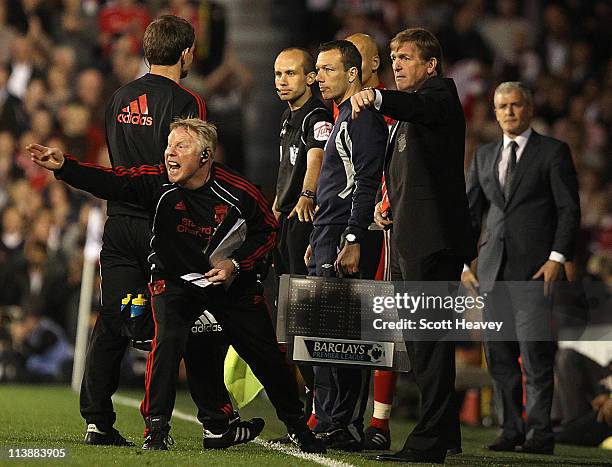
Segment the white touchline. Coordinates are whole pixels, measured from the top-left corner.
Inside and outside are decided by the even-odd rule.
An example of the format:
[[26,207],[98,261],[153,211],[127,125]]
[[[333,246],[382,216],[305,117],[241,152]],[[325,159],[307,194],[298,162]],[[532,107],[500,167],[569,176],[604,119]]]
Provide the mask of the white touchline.
[[[295,457],[322,465],[328,467],[356,467],[352,464],[327,458],[319,454],[304,453],[295,448],[293,448],[277,443],[270,442],[257,438],[252,441],[268,449],[273,450]],[[118,404],[138,409],[140,408],[140,401],[136,399],[119,395],[113,395],[112,400]],[[174,408],[172,417],[195,423],[201,425],[195,416],[189,415]]]

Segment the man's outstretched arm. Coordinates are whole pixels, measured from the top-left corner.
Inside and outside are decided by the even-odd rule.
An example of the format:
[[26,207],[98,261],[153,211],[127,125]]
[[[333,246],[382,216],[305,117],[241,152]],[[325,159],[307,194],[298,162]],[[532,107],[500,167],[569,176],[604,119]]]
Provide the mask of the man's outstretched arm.
[[351,97],[352,113],[353,118],[357,118],[362,111],[369,107],[382,114],[399,121],[418,123],[425,125],[438,125],[457,115],[457,108],[454,104],[453,96],[447,89],[438,88],[436,89],[428,89],[422,92],[409,92],[393,90],[369,89],[363,90]]
[[25,147],[33,162],[46,169],[54,172],[55,177],[74,187],[90,193],[101,199],[132,202],[150,208],[160,186],[166,181],[164,165],[135,167],[127,169],[123,167],[109,168],[87,163],[81,163],[57,148],[51,148],[38,144],[30,144]]

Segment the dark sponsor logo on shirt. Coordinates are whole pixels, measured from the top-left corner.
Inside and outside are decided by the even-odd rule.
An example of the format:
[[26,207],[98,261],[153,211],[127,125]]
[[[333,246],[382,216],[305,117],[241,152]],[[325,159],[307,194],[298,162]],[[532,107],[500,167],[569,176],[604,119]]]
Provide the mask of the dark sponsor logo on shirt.
[[333,126],[330,122],[324,121],[319,121],[321,122],[316,122],[313,128],[313,132],[314,138],[318,141],[327,141],[332,131]]
[[179,233],[185,233],[201,238],[209,239],[213,232],[213,227],[209,226],[200,226],[196,224],[189,218],[183,217],[180,224],[177,225],[176,230]]

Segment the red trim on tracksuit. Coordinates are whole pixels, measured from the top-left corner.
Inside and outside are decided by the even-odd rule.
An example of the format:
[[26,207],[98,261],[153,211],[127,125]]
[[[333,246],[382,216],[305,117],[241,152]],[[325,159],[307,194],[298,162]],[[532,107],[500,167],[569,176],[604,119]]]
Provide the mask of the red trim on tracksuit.
[[266,220],[267,224],[274,228],[278,228],[278,224],[271,211],[268,203],[259,190],[252,184],[244,179],[237,176],[229,172],[218,166],[216,166],[216,173],[221,176],[219,178],[244,191],[251,195],[256,201]]
[[218,166],[215,166],[215,175],[218,179],[228,183],[250,195],[256,202],[260,210],[264,215],[265,222],[275,230],[271,231],[267,241],[247,257],[240,261],[241,268],[245,269],[251,269],[257,261],[273,248],[276,242],[276,229],[278,229],[278,224],[271,211],[268,202],[254,185],[236,175],[229,172]]
[[152,347],[147,357],[147,361],[145,375],[145,394],[142,402],[141,403],[140,409],[142,416],[146,419],[149,415],[150,391],[150,385],[152,374],[153,364],[155,356],[155,352],[157,344],[158,324],[156,317],[155,309],[153,303],[154,284],[150,283],[148,286],[151,297],[151,313],[154,323],[154,335],[152,341]]
[[198,117],[202,120],[206,120],[206,108],[205,104],[203,100],[199,94],[183,86],[179,83],[177,83],[181,88],[191,94],[196,100],[198,107],[199,113]]
[[64,157],[75,161],[81,165],[94,168],[120,176],[136,177],[144,175],[159,175],[165,173],[166,169],[164,164],[154,165],[145,165],[127,168],[120,166],[114,168],[110,167],[106,167],[93,163],[81,162],[73,156],[69,154],[64,154]]

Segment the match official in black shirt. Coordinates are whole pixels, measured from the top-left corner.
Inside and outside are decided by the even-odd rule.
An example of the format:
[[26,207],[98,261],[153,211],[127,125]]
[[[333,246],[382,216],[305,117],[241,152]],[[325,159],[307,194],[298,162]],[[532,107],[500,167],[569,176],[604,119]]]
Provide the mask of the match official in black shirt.
[[[284,274],[293,274],[306,275],[308,272],[303,259],[311,234],[315,208],[315,198],[325,146],[333,125],[333,119],[331,113],[318,98],[314,96],[310,88],[316,77],[314,59],[307,50],[297,48],[289,48],[280,52],[274,64],[276,90],[281,100],[287,102],[288,107],[282,115],[280,137],[280,159],[276,195],[273,209],[280,226],[278,243],[274,253],[274,262],[275,272],[278,278]],[[312,391],[314,387],[314,375],[311,365],[299,365],[300,371],[304,379],[306,388],[306,414],[312,413]]]
[[280,159],[274,211],[280,225],[279,239],[274,261],[276,274],[308,274],[303,259],[311,233],[315,207],[315,197],[323,156],[323,149],[333,126],[333,119],[331,113],[317,97],[313,96],[310,86],[314,83],[316,74],[313,58],[307,50],[296,48],[282,50],[275,62],[275,86],[280,99],[288,103],[288,107],[283,114],[281,121],[280,144]]

